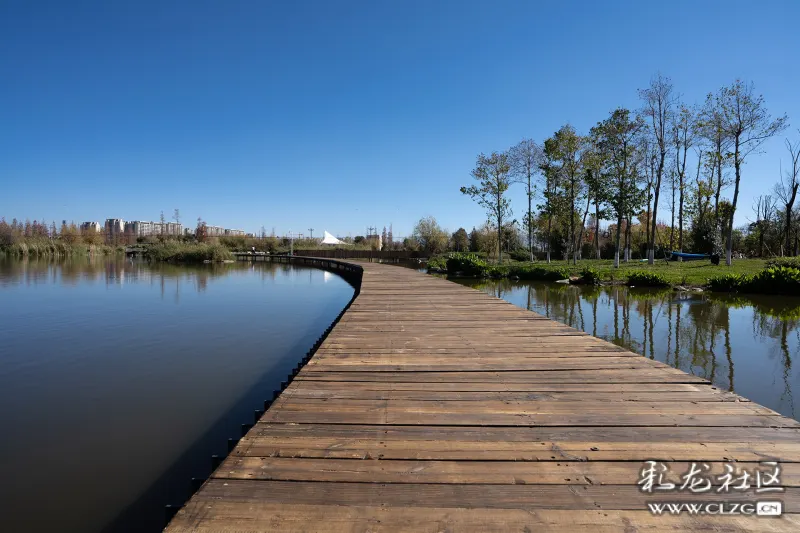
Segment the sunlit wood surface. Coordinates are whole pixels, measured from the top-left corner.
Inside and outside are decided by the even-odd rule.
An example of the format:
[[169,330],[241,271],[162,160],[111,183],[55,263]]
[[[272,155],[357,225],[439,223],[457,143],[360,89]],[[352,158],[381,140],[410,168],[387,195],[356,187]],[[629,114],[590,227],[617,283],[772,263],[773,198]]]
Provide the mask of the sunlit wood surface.
[[[800,531],[800,424],[739,396],[717,389],[703,380],[472,289],[397,266],[365,263],[361,293],[303,370],[170,524],[167,532],[319,531],[323,532],[420,531],[443,532],[538,531]],[[692,462],[708,463],[714,475],[723,473],[726,461],[752,471],[760,461],[780,461],[783,493],[728,492],[647,494],[638,489],[640,468],[647,459],[668,462],[672,473],[666,478],[679,483]],[[779,518],[732,516],[651,516],[647,501],[752,501],[782,500],[785,514]]]

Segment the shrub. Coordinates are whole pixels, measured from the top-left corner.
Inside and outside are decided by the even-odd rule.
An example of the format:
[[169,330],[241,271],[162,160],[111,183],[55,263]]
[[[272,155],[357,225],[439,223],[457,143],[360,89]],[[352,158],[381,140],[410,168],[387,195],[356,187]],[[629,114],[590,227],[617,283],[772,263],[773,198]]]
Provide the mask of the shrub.
[[628,285],[656,287],[667,286],[670,284],[663,275],[653,272],[639,271],[629,273],[627,280]]
[[595,270],[591,268],[587,267],[582,270],[580,274],[582,282],[586,284],[595,285],[599,284],[600,280],[600,274]]
[[748,287],[752,280],[751,276],[744,274],[725,274],[708,279],[708,287],[711,291],[722,292],[739,292]]
[[533,266],[529,264],[523,265],[516,265],[509,267],[508,275],[517,276],[521,279],[541,281],[556,281],[569,278],[569,272],[567,269],[550,267]]
[[509,255],[514,261],[530,261],[531,257],[529,251],[523,248],[518,248],[508,253]]
[[445,271],[447,268],[447,256],[441,255],[437,255],[429,259],[427,263],[427,269],[434,271]]
[[234,255],[224,246],[217,243],[182,243],[174,241],[165,241],[165,242],[153,245],[148,248],[146,252],[148,258],[159,261],[180,262],[202,262],[206,260],[217,261],[232,259]]
[[745,290],[756,293],[789,295],[800,296],[800,269],[783,266],[775,266],[763,270],[755,275],[750,282]]
[[467,276],[482,276],[489,273],[489,267],[488,263],[473,253],[459,252],[454,252],[447,255],[446,268],[447,272],[452,275],[458,272],[462,273]]
[[765,262],[765,268],[778,267],[785,267],[797,269],[800,269],[800,257],[790,257],[786,258],[774,258],[770,259]]

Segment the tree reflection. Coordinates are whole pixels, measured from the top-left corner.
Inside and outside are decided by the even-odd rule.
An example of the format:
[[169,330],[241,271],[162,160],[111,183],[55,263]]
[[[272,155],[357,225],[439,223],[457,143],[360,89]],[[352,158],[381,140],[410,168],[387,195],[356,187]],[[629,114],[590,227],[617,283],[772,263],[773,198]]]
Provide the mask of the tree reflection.
[[[770,390],[781,390],[779,403],[794,416],[792,360],[800,345],[800,299],[774,296],[745,297],[686,291],[634,289],[619,285],[592,287],[545,283],[530,283],[506,280],[481,280],[464,283],[601,338],[652,359],[657,359],[682,370],[705,378],[721,388],[734,391],[738,388],[735,376],[735,359],[766,357],[777,364],[773,374],[780,385]],[[743,316],[749,316],[752,321],[752,331],[745,331],[741,323]],[[739,378],[750,384],[751,376],[745,375]]]

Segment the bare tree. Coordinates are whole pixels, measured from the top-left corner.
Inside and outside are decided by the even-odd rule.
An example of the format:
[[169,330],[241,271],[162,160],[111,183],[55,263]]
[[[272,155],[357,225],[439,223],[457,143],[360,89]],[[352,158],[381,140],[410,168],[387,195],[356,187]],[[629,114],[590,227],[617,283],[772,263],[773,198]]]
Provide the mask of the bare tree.
[[758,232],[759,244],[759,257],[763,257],[764,253],[764,240],[766,229],[769,228],[774,213],[775,203],[770,195],[759,195],[754,202],[753,208],[756,213],[756,228]]
[[531,261],[534,261],[533,242],[533,232],[534,220],[532,208],[532,202],[535,195],[535,184],[532,180],[539,169],[541,163],[542,153],[541,147],[532,139],[524,139],[509,150],[510,177],[512,183],[521,183],[525,185],[528,207],[525,220],[528,236],[528,247]]
[[782,200],[785,210],[785,244],[782,255],[787,255],[791,253],[791,236],[792,208],[795,201],[800,181],[800,141],[793,143],[787,138],[785,144],[790,156],[790,168],[784,171],[781,164],[780,180],[775,187],[775,193]]
[[740,186],[742,165],[750,154],[758,151],[763,142],[785,129],[788,118],[784,115],[773,120],[765,107],[763,96],[754,94],[754,84],[736,80],[731,86],[721,88],[715,98],[715,105],[721,116],[721,127],[724,135],[732,139],[735,176],[735,184],[731,212],[727,222],[726,263],[729,267],[732,262],[733,234],[734,217],[737,205]]
[[675,163],[678,186],[679,205],[678,210],[678,251],[683,253],[683,231],[684,209],[685,183],[687,156],[689,149],[694,144],[695,130],[695,112],[682,104],[673,119],[673,140],[676,152],[675,157]]
[[650,232],[647,245],[648,263],[653,265],[654,261],[655,238],[657,219],[657,211],[659,200],[659,196],[667,151],[667,145],[669,133],[669,124],[676,98],[673,93],[673,86],[670,79],[659,74],[652,79],[648,88],[639,91],[639,96],[644,102],[642,113],[643,117],[650,123],[651,133],[657,147],[658,158],[653,195],[654,199]]

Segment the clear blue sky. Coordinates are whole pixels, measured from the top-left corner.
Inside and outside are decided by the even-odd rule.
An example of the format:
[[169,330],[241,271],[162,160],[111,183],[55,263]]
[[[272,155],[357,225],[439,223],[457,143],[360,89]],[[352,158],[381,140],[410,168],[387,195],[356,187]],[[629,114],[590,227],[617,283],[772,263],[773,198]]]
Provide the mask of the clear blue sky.
[[[420,215],[434,215],[446,229],[470,228],[486,219],[482,211],[457,189],[468,184],[477,153],[504,149],[526,136],[540,141],[568,121],[584,132],[617,106],[638,107],[637,93],[657,71],[669,76],[689,103],[702,101],[705,94],[740,77],[754,81],[773,114],[787,112],[793,125],[786,133],[797,140],[800,123],[800,1],[541,2],[469,1],[161,1],[1,0],[0,15],[0,216],[51,220],[154,219],[179,207],[184,222],[192,226],[199,215],[211,224],[257,231],[262,225],[279,233],[326,229],[336,235],[361,234],[366,226],[394,225],[395,236],[407,235]],[[753,196],[772,186],[783,154],[782,137],[767,144],[767,153],[746,166],[737,224],[747,221]],[[523,214],[522,188],[511,197],[516,216]]]

